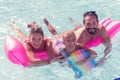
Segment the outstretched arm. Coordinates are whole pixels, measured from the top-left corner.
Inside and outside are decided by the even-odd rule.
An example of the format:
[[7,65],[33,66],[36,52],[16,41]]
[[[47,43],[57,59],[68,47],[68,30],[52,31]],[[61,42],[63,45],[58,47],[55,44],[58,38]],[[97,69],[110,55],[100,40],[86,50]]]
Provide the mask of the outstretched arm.
[[69,19],[71,24],[75,27],[75,30],[81,27],[81,25],[78,25],[75,20],[74,20],[70,17],[67,18]]
[[25,40],[29,37],[24,33],[16,26],[15,22],[11,22],[11,28],[17,33],[18,37],[22,40]]
[[25,49],[28,59],[30,63],[30,66],[40,66],[49,64],[49,60],[44,60],[36,58],[35,55],[32,50],[30,46],[31,45],[29,45],[26,43],[23,44],[23,45]]
[[56,35],[57,33],[57,32],[54,28],[48,21],[45,17],[44,20],[43,20],[47,27],[49,31],[49,33],[50,31],[52,35]]

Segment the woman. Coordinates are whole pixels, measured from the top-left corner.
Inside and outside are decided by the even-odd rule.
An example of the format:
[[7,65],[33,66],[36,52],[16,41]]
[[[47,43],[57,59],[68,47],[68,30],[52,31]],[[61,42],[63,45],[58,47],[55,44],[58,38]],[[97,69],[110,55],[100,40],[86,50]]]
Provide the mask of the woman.
[[[30,64],[31,65],[37,65],[35,66],[40,65],[45,65],[50,63],[50,61],[53,57],[52,58],[53,54],[52,55],[53,51],[52,53],[51,41],[49,39],[44,36],[42,28],[35,24],[37,23],[33,22],[26,27],[31,28],[29,35],[29,39],[24,41],[23,44],[26,51],[26,53],[28,57]],[[27,34],[26,36],[18,27],[17,28],[14,22],[11,24],[11,26],[17,33],[19,37],[23,40],[27,38]],[[37,56],[46,56],[45,59],[43,59],[40,57],[38,58]]]

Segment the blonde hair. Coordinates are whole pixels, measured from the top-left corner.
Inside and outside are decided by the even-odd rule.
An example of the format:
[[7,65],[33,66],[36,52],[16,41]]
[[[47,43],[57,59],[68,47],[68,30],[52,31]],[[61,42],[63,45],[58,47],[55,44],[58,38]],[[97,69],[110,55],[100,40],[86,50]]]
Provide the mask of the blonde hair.
[[69,36],[74,35],[76,37],[74,32],[70,30],[66,30],[62,32],[62,36],[64,40],[65,37],[71,37]]

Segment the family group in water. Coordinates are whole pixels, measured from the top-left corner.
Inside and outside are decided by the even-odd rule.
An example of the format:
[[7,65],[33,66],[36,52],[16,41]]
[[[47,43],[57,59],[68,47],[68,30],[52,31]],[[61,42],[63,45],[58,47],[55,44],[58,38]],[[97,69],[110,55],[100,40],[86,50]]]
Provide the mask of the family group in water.
[[[83,14],[83,26],[81,25],[77,25],[73,19],[69,17],[69,19],[75,28],[72,30],[66,30],[59,34],[58,33],[55,29],[49,22],[45,17],[43,20],[43,21],[47,27],[49,31],[53,36],[55,38],[51,39],[49,38],[44,35],[42,28],[38,25],[37,26],[36,22],[32,22],[26,26],[29,28],[30,28],[29,36],[27,35],[19,29],[20,28],[16,26],[15,22],[13,22],[11,23],[11,27],[15,30],[20,38],[23,42],[23,44],[31,66],[37,66],[51,64],[53,62],[62,62],[64,60],[64,56],[62,55],[60,50],[56,48],[57,41],[61,41],[62,45],[61,44],[61,48],[65,51],[66,55],[70,56],[73,52],[77,50],[82,49],[86,50],[92,54],[86,59],[81,61],[76,62],[82,65],[84,63],[92,58],[96,58],[97,57],[97,53],[93,50],[85,46],[85,44],[89,41],[94,39],[99,36],[101,37],[103,45],[105,46],[104,52],[104,56],[97,62],[98,65],[104,63],[104,62],[107,58],[107,56],[110,52],[112,49],[111,39],[110,38],[107,31],[103,25],[99,24],[98,16],[95,11],[88,11]],[[48,59],[46,60],[39,59],[35,57],[35,52],[43,52],[41,51],[46,51],[48,56]]]

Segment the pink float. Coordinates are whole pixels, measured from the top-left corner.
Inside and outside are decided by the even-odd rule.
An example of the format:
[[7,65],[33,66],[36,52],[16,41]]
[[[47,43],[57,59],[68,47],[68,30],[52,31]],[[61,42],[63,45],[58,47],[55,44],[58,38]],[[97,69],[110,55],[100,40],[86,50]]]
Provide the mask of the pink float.
[[[111,39],[114,35],[115,37],[115,35],[120,29],[120,21],[115,21],[109,18],[105,19],[102,19],[99,24],[103,25],[106,29],[108,33],[108,34],[110,37]],[[96,38],[92,40],[87,42],[86,44],[85,42],[85,46],[90,47],[98,46],[98,45],[102,43],[102,41],[101,37],[96,37]]]
[[[4,44],[5,52],[8,58],[12,63],[24,66],[25,67],[29,66],[30,63],[26,54],[26,52],[22,43],[17,39],[11,36],[7,36],[6,38],[5,36]],[[35,53],[35,57],[40,59],[47,60],[48,58],[46,51],[41,51],[43,52]]]

